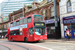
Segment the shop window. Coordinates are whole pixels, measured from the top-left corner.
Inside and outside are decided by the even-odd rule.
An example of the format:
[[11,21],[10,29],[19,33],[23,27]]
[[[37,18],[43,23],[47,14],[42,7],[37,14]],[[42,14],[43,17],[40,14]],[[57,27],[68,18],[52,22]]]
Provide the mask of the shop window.
[[66,31],[67,27],[71,32],[71,24],[65,24],[64,27],[64,31]]
[[67,12],[71,12],[72,11],[71,4],[71,0],[68,0],[67,5]]
[[72,24],[72,27],[75,32],[75,24]]
[[75,37],[75,24],[72,24],[72,28],[73,32],[72,30],[73,34],[73,37]]

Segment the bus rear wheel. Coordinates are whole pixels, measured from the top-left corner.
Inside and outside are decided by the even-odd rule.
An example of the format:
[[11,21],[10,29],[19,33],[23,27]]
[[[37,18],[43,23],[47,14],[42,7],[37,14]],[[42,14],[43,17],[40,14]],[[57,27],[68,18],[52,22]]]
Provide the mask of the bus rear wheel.
[[10,41],[13,42],[13,38],[12,37]]
[[27,42],[27,38],[25,36],[24,41]]

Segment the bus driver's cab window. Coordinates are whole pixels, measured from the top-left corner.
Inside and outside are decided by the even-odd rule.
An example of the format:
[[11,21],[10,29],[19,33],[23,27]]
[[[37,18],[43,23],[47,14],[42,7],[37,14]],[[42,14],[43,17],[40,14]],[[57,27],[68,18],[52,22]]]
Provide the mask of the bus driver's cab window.
[[29,28],[29,34],[33,34],[33,28]]

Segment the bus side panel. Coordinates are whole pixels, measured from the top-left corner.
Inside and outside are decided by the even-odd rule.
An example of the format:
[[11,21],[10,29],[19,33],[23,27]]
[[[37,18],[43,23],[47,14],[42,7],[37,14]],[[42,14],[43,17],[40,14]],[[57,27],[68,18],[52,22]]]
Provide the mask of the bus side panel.
[[24,28],[23,31],[23,42],[24,40],[25,37],[28,38],[28,33],[27,28]]
[[10,40],[9,35],[10,29],[8,29],[8,40]]
[[[26,36],[27,28],[23,28],[22,31],[23,32],[19,32],[19,35],[17,37],[17,41],[24,41],[24,39]],[[21,36],[20,33],[21,33],[23,34]]]
[[29,29],[32,28],[33,28],[32,23],[28,23],[28,32],[27,30],[28,34],[28,41],[33,41],[33,34],[29,34]]

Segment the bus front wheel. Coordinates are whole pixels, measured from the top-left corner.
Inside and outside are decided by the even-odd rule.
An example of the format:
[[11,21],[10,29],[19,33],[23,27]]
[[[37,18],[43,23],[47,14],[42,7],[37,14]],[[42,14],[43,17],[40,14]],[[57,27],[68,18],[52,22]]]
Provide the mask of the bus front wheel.
[[25,36],[24,41],[27,42],[27,38]]

